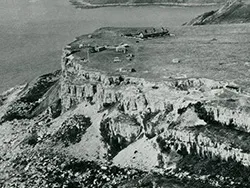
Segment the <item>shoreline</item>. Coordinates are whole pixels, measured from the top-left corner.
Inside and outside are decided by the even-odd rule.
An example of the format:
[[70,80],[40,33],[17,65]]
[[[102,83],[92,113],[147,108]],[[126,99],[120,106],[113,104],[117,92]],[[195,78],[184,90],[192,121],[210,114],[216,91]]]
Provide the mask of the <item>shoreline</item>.
[[77,0],[70,0],[70,3],[77,8],[86,9],[102,8],[107,7],[133,7],[150,6],[158,6],[175,7],[203,7],[221,5],[221,3],[121,3],[103,4],[92,4],[88,3],[80,2]]

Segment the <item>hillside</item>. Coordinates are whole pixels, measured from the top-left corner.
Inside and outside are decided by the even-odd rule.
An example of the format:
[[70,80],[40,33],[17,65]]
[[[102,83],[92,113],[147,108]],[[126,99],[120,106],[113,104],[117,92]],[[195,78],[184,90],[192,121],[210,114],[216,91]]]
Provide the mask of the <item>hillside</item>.
[[246,24],[236,25],[216,25],[209,27],[177,27],[170,30],[163,28],[101,28],[90,34],[81,36],[64,48],[61,61],[61,70],[41,76],[29,84],[11,89],[0,95],[0,187],[27,187],[100,188],[116,187],[121,188],[142,188],[161,187],[194,188],[198,187],[209,188],[221,187],[246,188],[250,187],[250,95],[249,74],[250,66],[248,54],[250,26]]
[[165,5],[169,6],[173,5],[188,6],[195,6],[208,5],[212,5],[226,2],[226,0],[70,0],[70,2],[78,8],[93,8],[111,6],[136,6],[155,5]]
[[197,25],[214,24],[243,23],[245,23],[250,22],[250,1],[232,0],[234,1],[229,1],[223,6],[219,9],[214,11],[208,12],[201,15],[189,22],[185,25]]

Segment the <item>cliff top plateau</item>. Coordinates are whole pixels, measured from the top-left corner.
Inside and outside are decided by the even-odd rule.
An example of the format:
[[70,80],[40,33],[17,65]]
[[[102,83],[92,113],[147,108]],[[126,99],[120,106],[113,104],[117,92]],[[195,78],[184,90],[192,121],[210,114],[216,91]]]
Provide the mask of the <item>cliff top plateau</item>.
[[[72,57],[78,58],[80,64],[87,70],[94,70],[104,72],[111,74],[118,74],[136,77],[144,78],[155,81],[166,81],[174,79],[199,78],[201,77],[221,81],[232,82],[239,85],[247,92],[249,92],[249,66],[248,50],[250,47],[249,39],[250,29],[250,25],[230,25],[203,27],[181,27],[171,28],[169,32],[164,28],[104,28],[97,30],[92,35],[85,35],[78,37],[76,41],[68,45],[66,49],[72,52]],[[150,36],[148,37],[140,38],[140,33]],[[160,35],[163,30],[163,36],[157,36],[158,31]],[[125,54],[123,50],[123,44],[128,45],[124,48]],[[101,51],[95,51],[94,48],[99,49]]]

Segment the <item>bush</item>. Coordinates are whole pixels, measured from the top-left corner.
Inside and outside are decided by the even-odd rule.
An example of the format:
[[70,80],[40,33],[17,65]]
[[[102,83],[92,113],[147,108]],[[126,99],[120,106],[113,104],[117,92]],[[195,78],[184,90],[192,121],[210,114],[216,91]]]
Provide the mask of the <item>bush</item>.
[[90,118],[83,115],[74,115],[74,116],[66,120],[62,125],[59,130],[55,133],[54,137],[54,141],[61,141],[63,142],[65,146],[68,146],[70,144],[75,144],[81,141],[81,138],[84,133],[85,135],[86,130],[91,124]]

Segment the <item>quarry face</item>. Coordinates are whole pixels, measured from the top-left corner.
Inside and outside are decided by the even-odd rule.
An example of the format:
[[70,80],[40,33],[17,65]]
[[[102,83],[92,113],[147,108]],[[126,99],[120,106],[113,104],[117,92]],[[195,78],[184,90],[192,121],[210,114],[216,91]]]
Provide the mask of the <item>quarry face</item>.
[[[0,110],[2,136],[1,140],[1,166],[8,170],[0,172],[8,178],[13,172],[17,178],[2,183],[3,187],[24,185],[18,180],[22,179],[36,187],[47,185],[45,179],[51,179],[47,186],[71,187],[141,187],[167,187],[173,185],[180,187],[187,185],[191,187],[246,187],[250,185],[249,178],[250,154],[249,79],[250,61],[249,57],[250,41],[250,24],[233,25],[162,28],[101,28],[90,34],[78,37],[63,49],[60,71],[42,76],[29,85],[18,87],[8,91],[1,97],[1,112]],[[45,172],[46,178],[41,177]],[[36,173],[45,170],[42,174]]]
[[[247,168],[250,164],[250,158],[248,146],[250,126],[249,113],[248,74],[248,64],[244,58],[246,51],[242,49],[242,45],[249,50],[248,37],[250,30],[249,26],[243,25],[236,32],[234,26],[213,26],[209,28],[202,27],[192,28],[175,28],[169,32],[163,28],[157,31],[153,28],[103,28],[90,35],[82,36],[65,48],[62,61],[61,97],[63,109],[66,113],[70,109],[81,110],[88,116],[93,116],[97,132],[89,131],[80,143],[87,148],[85,152],[80,153],[88,159],[112,161],[116,165],[150,171],[176,170],[179,166],[185,160],[187,156],[196,156],[215,162],[218,158],[226,163],[234,162]],[[89,114],[89,105],[93,111]],[[215,184],[213,178],[210,183]]]
[[[164,155],[164,152],[158,152],[160,148],[154,147],[157,139],[162,138],[166,143],[164,147],[170,148],[178,153],[183,149],[190,155],[194,149],[198,155],[219,156],[224,160],[231,158],[249,167],[250,157],[244,146],[245,144],[241,136],[234,136],[238,139],[231,139],[234,133],[248,135],[250,130],[248,114],[249,110],[249,98],[247,86],[248,63],[241,59],[242,43],[246,42],[245,47],[249,48],[247,36],[250,32],[250,28],[244,25],[236,35],[234,26],[222,26],[226,35],[222,36],[218,26],[207,29],[200,27],[192,29],[188,27],[184,28],[175,28],[176,37],[163,28],[157,32],[155,28],[105,28],[98,30],[91,35],[82,36],[65,48],[62,61],[61,98],[64,112],[76,107],[80,104],[91,105],[97,113],[103,114],[99,121],[100,126],[99,130],[103,140],[107,147],[107,153],[111,152],[114,161],[123,165],[128,164],[132,166],[143,167],[148,170],[152,169],[157,163],[157,155]],[[152,153],[147,157],[140,157],[141,162],[137,161],[134,155],[128,156],[132,148],[136,147],[140,152],[144,152],[143,146],[137,146],[137,141],[142,139],[152,144]],[[228,51],[223,51],[223,49],[235,49],[238,54]],[[118,148],[113,148],[113,142],[118,142]],[[197,36],[191,36],[194,29]],[[164,162],[166,168],[169,161]],[[126,152],[128,158],[124,158]],[[166,153],[166,158],[170,157]]]

